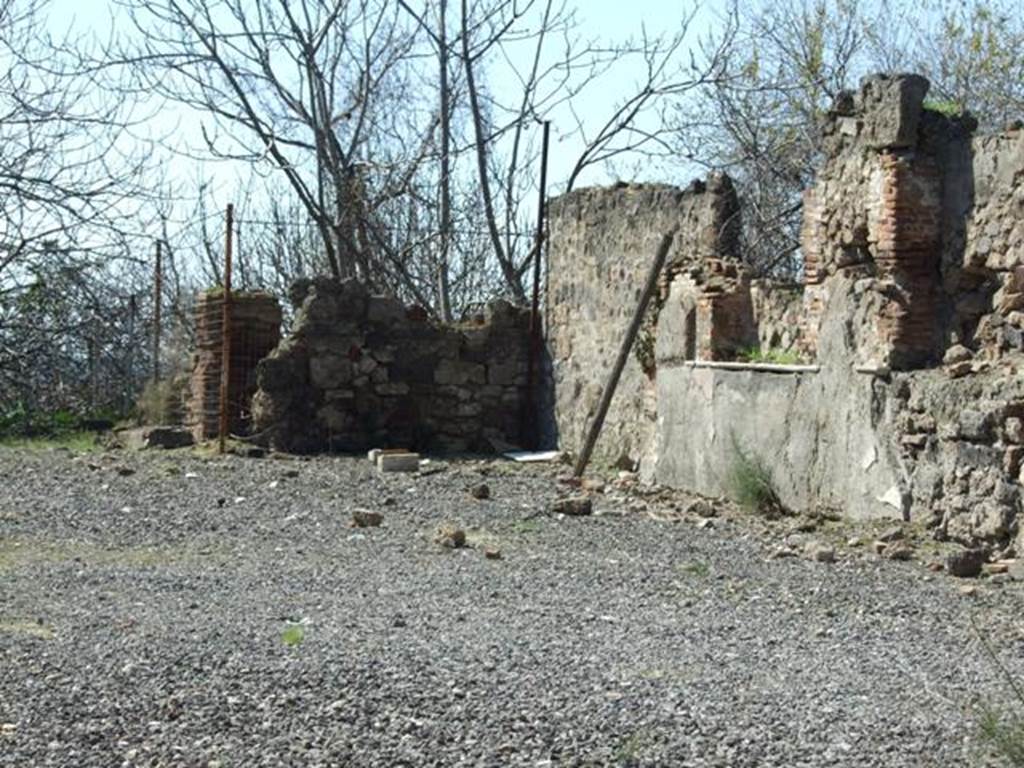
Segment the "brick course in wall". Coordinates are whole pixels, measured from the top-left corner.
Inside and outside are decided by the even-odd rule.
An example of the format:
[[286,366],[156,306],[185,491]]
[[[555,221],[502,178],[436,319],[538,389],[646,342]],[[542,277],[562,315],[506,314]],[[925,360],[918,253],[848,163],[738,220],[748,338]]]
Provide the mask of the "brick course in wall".
[[[237,293],[232,296],[231,311],[231,351],[229,371],[228,406],[229,431],[233,434],[247,434],[251,423],[251,402],[256,389],[256,368],[259,361],[268,355],[279,342],[282,317],[280,305],[274,297],[259,293]],[[198,440],[211,439],[219,434],[220,397],[223,339],[223,292],[203,292],[197,298],[195,310],[196,343],[186,411],[186,422]]]

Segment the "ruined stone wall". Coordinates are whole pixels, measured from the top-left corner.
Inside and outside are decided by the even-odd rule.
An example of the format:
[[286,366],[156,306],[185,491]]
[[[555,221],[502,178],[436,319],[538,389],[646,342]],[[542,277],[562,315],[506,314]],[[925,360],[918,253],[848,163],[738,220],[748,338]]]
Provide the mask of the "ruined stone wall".
[[297,309],[292,333],[259,365],[255,411],[256,428],[274,448],[297,452],[332,450],[359,451],[376,447],[447,451],[488,451],[519,442],[527,374],[529,313],[504,302],[491,303],[474,322],[451,326],[432,323],[421,308],[408,308],[392,297],[370,295],[359,282],[319,278],[297,284],[292,297]]
[[[782,284],[767,280],[760,279],[751,281],[750,288],[752,319],[757,335],[757,345],[761,350],[797,354],[803,351],[802,326],[801,322],[804,310],[804,289],[802,285]],[[814,349],[810,349],[810,358],[813,359]]]
[[[820,364],[820,372],[766,373],[703,368],[659,360],[657,479],[708,493],[728,492],[728,472],[738,446],[769,465],[784,501],[795,508],[831,506],[853,516],[893,516],[926,521],[938,537],[969,543],[1008,543],[1018,535],[1024,446],[1024,389],[1018,373],[1024,363],[1024,217],[1024,134],[1018,126],[1001,135],[971,138],[971,118],[951,118],[923,109],[928,82],[917,76],[867,78],[858,93],[841,95],[825,128],[826,161],[813,187],[805,192],[802,236],[806,279],[796,345]],[[755,323],[775,315],[763,303],[787,303],[754,290]]]
[[[740,452],[754,456],[769,468],[782,501],[797,510],[824,506],[855,517],[892,517],[924,521],[938,538],[1006,546],[1020,534],[1024,455],[1024,218],[1024,131],[1019,123],[996,136],[974,137],[971,117],[953,118],[925,109],[926,79],[910,75],[866,77],[857,93],[841,93],[824,126],[824,166],[804,196],[802,238],[805,273],[803,289],[750,280],[736,259],[692,249],[695,259],[679,261],[668,271],[650,327],[654,361],[632,373],[610,443],[617,446],[653,433],[646,474],[663,483],[714,495],[731,492],[729,474]],[[608,365],[642,281],[642,264],[666,225],[619,190],[588,191],[589,206],[569,207],[568,223],[554,222],[570,235],[551,242],[556,286],[572,287],[548,299],[569,305],[550,311],[556,363],[564,363],[562,410],[590,402],[579,394],[604,381],[595,359]],[[812,366],[737,369],[737,350],[746,344],[796,353]],[[633,258],[634,269],[611,275],[621,253]],[[646,237],[642,250],[628,250]],[[605,349],[593,340],[608,337]]]
[[738,208],[734,190],[726,177],[712,176],[706,183],[696,182],[686,189],[657,185],[622,185],[609,189],[579,189],[550,203],[546,303],[546,331],[554,397],[555,438],[564,451],[578,451],[623,337],[640,298],[646,276],[662,236],[676,226],[678,230],[669,255],[664,284],[633,355],[626,366],[594,455],[599,460],[637,462],[652,443],[656,413],[654,395],[654,329],[671,280],[691,268],[699,272],[719,270],[715,288],[694,293],[693,301],[704,315],[704,337],[709,336],[711,324],[728,324],[732,316],[716,310],[730,301],[727,285],[741,279],[721,262],[736,259]]
[[982,361],[992,361],[1004,354],[1024,351],[1024,274],[1019,270],[1024,262],[1024,130],[1017,123],[1002,134],[946,141],[941,147],[947,182],[943,208],[942,289],[951,299],[947,308],[945,347],[964,345]]
[[[282,318],[281,307],[273,296],[262,293],[233,293],[231,304],[231,343],[228,396],[228,425],[231,434],[247,434],[251,425],[251,402],[256,389],[256,365],[279,343]],[[185,422],[198,441],[219,436],[219,424],[223,337],[223,291],[201,292],[195,305],[196,344],[186,406]]]

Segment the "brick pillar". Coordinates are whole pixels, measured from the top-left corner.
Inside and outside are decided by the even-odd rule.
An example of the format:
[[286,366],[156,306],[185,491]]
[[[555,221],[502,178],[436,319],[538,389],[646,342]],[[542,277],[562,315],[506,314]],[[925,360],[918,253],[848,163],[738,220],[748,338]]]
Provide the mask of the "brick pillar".
[[[232,295],[231,346],[229,393],[229,431],[234,434],[244,434],[248,431],[251,399],[256,389],[255,375],[256,364],[276,347],[280,339],[281,309],[275,297],[261,293],[238,293]],[[219,403],[222,351],[223,292],[203,292],[197,298],[195,311],[196,345],[187,412],[187,421],[198,441],[217,437],[219,430]]]
[[803,193],[801,240],[801,247],[804,263],[804,281],[805,285],[819,284],[823,278],[822,265],[822,257],[824,237],[822,222],[822,204],[820,198],[820,194],[815,187],[806,189]]
[[941,178],[935,161],[912,153],[887,151],[880,154],[881,176],[881,199],[875,202],[875,261],[879,278],[891,281],[896,289],[889,305],[879,320],[879,334],[891,345],[893,366],[898,368],[913,367],[926,361],[936,350],[936,328],[938,261],[941,242]]

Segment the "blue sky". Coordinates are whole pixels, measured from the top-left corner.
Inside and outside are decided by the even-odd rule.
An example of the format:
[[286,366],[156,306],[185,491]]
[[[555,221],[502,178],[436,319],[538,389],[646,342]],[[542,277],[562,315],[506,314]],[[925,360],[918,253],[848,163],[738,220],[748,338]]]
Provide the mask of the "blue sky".
[[[582,23],[579,32],[581,36],[611,42],[631,36],[639,36],[645,27],[649,35],[676,30],[693,5],[679,0],[635,0],[629,3],[618,0],[578,0],[577,15]],[[115,8],[109,0],[51,0],[50,24],[56,34],[71,27],[75,33],[92,33],[102,38],[108,34]],[[635,67],[621,66],[604,76],[599,86],[584,92],[575,102],[576,112],[584,117],[585,124],[592,132],[606,118],[613,103],[628,93],[640,74]],[[553,142],[549,176],[552,190],[564,181],[582,147],[578,140],[563,136],[574,124],[572,116],[566,109],[554,115]],[[716,15],[725,6],[721,0],[700,6],[690,28],[686,47],[696,46],[699,36],[705,35],[714,24]],[[619,166],[632,178],[685,183],[689,178],[666,178],[668,170],[652,165],[635,166],[625,163]],[[203,170],[221,180],[220,187],[235,187],[234,172],[221,166],[209,167]],[[182,120],[182,113],[162,113],[157,130],[165,131],[176,124],[195,125],[195,120]],[[615,177],[596,167],[581,177],[578,186],[612,181]],[[491,87],[498,91],[502,88],[502,73],[497,69],[492,72]],[[196,177],[196,168],[188,168],[188,163],[176,164],[190,181]]]

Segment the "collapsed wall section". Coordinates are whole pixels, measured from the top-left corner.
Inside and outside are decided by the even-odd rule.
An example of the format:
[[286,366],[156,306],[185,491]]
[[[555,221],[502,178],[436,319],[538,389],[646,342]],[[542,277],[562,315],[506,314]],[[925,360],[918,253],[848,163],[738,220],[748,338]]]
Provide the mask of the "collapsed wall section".
[[738,205],[732,184],[726,176],[711,176],[707,182],[694,182],[687,190],[663,185],[624,185],[576,190],[549,203],[546,305],[545,310],[551,384],[554,394],[554,438],[565,451],[579,451],[586,429],[596,410],[603,386],[640,297],[645,280],[662,236],[674,228],[678,230],[668,257],[667,275],[648,322],[624,371],[595,452],[597,460],[634,464],[652,447],[656,414],[654,329],[671,280],[692,268],[707,271],[717,261],[722,291],[693,296],[704,323],[693,322],[693,345],[712,347],[717,334],[731,333],[723,306],[732,300],[725,284],[741,278],[723,263],[737,259]]
[[447,451],[490,451],[520,442],[528,364],[529,312],[499,300],[487,306],[482,316],[457,326],[431,323],[422,307],[406,307],[393,297],[372,295],[358,281],[318,278],[298,283],[292,293],[297,312],[292,332],[258,367],[259,390],[254,401],[256,428],[270,445],[278,449],[302,453],[329,450],[358,451],[376,447]]

